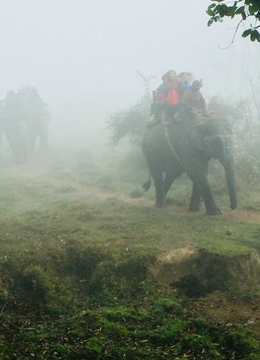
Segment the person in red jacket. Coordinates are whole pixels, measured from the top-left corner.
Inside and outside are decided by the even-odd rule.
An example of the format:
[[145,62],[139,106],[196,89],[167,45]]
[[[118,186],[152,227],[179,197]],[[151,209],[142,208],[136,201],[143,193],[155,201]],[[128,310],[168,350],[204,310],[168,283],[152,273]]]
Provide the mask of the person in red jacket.
[[162,77],[163,82],[155,91],[155,100],[157,101],[164,102],[166,101],[168,96],[171,91],[176,90],[178,86],[179,80],[175,71],[173,70],[168,70]]

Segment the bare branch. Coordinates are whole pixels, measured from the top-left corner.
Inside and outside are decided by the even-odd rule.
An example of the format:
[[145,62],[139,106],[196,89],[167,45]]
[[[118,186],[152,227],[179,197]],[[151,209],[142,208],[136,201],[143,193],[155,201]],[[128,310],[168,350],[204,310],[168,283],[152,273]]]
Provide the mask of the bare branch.
[[243,20],[243,19],[241,20],[240,21],[236,27],[235,32],[233,36],[233,38],[231,42],[227,47],[223,48],[219,46],[220,49],[224,50],[228,48],[234,43],[235,37],[239,28],[239,27],[241,24]]

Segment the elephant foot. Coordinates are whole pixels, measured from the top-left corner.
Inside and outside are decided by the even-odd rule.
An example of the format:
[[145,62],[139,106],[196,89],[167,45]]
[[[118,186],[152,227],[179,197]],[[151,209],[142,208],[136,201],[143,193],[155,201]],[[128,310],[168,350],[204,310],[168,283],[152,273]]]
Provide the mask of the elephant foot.
[[213,209],[207,209],[206,211],[206,215],[218,215],[222,214],[222,213],[218,207],[214,207]]
[[189,208],[189,210],[187,211],[192,212],[196,212],[200,211],[203,207],[201,203],[199,202],[200,203],[196,202],[197,203],[193,202],[195,203],[190,203]]
[[162,208],[166,206],[166,202],[160,203],[162,202],[156,202],[155,205],[156,208]]
[[235,201],[231,202],[230,208],[233,210],[235,210],[237,207],[237,203],[238,202]]
[[191,212],[196,212],[200,211],[200,208],[196,208],[190,207],[188,211]]

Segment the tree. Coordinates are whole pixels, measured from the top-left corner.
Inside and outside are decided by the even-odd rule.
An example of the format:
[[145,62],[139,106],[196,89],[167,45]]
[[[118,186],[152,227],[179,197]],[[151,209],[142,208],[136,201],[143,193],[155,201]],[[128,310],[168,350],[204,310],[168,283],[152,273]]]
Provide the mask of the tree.
[[256,41],[260,42],[260,33],[259,31],[260,25],[258,25],[260,18],[260,0],[240,0],[234,1],[214,0],[210,0],[215,2],[210,5],[206,11],[210,18],[207,25],[210,26],[215,22],[222,21],[224,17],[229,17],[232,19],[236,16],[240,16],[241,18],[236,28],[235,35],[242,22],[248,19],[253,19],[254,23],[249,26],[251,27],[247,29],[242,33],[242,37],[246,37],[250,36],[251,41]]

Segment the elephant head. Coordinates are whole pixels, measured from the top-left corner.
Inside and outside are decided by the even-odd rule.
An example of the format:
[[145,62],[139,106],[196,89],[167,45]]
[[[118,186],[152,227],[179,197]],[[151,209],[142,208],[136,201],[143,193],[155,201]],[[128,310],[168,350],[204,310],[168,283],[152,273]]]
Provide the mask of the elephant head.
[[208,119],[208,121],[201,125],[200,130],[199,130],[202,134],[202,145],[201,145],[204,156],[205,156],[210,160],[214,158],[218,159],[224,167],[227,184],[230,198],[230,205],[231,209],[235,209],[237,206],[236,189],[235,176],[234,165],[232,139],[232,132],[228,123],[226,119],[218,118],[213,117]]

